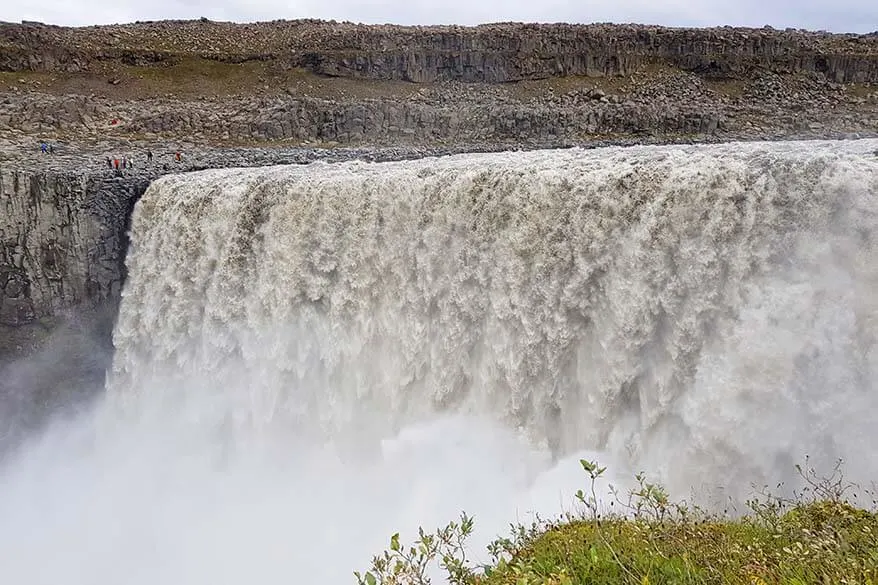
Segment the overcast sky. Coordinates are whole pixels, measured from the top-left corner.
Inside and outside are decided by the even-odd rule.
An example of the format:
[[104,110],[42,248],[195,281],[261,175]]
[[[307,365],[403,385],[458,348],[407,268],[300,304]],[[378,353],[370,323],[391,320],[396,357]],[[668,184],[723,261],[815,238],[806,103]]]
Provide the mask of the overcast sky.
[[102,24],[148,20],[207,17],[214,20],[249,21],[280,19],[315,18],[370,23],[424,24],[474,24],[505,21],[548,22],[630,22],[679,26],[742,25],[821,29],[839,32],[869,32],[878,30],[878,0],[480,0],[109,0],[1,0],[0,21],[35,20],[53,24],[72,25]]

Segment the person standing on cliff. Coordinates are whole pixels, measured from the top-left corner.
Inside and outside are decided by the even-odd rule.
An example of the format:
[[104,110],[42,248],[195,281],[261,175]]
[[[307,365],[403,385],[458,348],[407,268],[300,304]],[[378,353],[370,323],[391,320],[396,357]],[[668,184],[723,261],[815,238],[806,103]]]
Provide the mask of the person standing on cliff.
[[109,169],[112,170],[113,166],[112,161],[108,155],[107,157],[105,157],[106,162]]
[[149,151],[148,149],[147,156],[147,162],[151,162],[153,158],[153,154],[150,149]]

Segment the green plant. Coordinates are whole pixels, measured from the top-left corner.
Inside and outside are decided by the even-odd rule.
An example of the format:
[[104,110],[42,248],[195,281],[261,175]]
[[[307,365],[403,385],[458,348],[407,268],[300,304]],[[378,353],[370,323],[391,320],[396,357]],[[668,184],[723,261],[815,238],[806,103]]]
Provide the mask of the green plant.
[[[589,484],[574,495],[583,506],[579,514],[548,521],[537,518],[530,526],[512,524],[509,536],[496,539],[487,547],[492,561],[483,566],[471,566],[464,545],[473,528],[472,518],[462,514],[460,522],[453,522],[432,534],[419,531],[420,539],[409,548],[401,546],[398,533],[391,538],[390,550],[373,558],[371,569],[364,574],[356,573],[359,585],[428,585],[428,566],[437,560],[452,585],[484,585],[703,584],[724,583],[755,585],[828,583],[878,585],[878,520],[874,490],[858,492],[858,487],[844,479],[840,460],[827,475],[820,475],[807,460],[796,468],[803,485],[789,497],[774,494],[764,488],[748,504],[749,513],[740,517],[716,516],[682,502],[673,502],[665,488],[638,473],[635,486],[623,499],[611,485],[613,513],[601,513],[596,486],[607,470],[593,461],[580,460]],[[871,496],[872,508],[858,508],[847,498],[864,494]]]
[[428,569],[431,563],[438,558],[452,585],[463,585],[472,581],[472,570],[468,564],[465,546],[466,539],[471,535],[473,528],[473,519],[462,512],[460,522],[452,522],[432,533],[425,532],[423,528],[419,528],[419,539],[413,544],[407,547],[401,544],[399,533],[395,533],[390,540],[390,547],[381,554],[373,557],[371,569],[362,574],[354,572],[359,585],[429,585],[431,580],[428,574]]
[[588,496],[581,489],[576,492],[575,496],[586,508],[591,515],[593,519],[597,520],[599,516],[598,502],[596,494],[596,482],[606,472],[606,467],[601,467],[595,462],[581,459],[580,464],[588,475],[590,482]]

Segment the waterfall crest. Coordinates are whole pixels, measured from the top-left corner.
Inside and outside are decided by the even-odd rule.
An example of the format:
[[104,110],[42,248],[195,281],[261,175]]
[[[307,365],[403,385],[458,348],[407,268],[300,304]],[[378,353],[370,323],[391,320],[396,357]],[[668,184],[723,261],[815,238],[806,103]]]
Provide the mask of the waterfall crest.
[[181,410],[198,395],[199,422],[245,433],[295,429],[295,435],[365,444],[442,413],[490,417],[563,455],[587,448],[666,471],[670,481],[724,483],[746,470],[756,479],[807,454],[825,459],[855,455],[866,458],[867,471],[878,471],[870,446],[878,408],[876,385],[878,318],[878,159],[875,141],[621,148],[466,155],[392,163],[354,163],[207,171],[156,180],[134,210],[127,280],[115,335],[116,355],[109,390],[120,402],[147,394]]

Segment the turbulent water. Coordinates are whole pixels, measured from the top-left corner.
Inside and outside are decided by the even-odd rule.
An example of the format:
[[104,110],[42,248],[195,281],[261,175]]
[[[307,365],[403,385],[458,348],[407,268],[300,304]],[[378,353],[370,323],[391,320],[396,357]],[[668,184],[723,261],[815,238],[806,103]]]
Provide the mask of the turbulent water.
[[550,151],[459,156],[398,163],[355,163],[208,171],[156,180],[134,211],[127,283],[115,332],[116,353],[106,400],[92,417],[60,425],[13,463],[0,482],[0,573],[28,583],[284,583],[301,576],[321,582],[347,582],[392,531],[442,523],[462,509],[475,513],[483,539],[530,511],[558,512],[578,485],[577,457],[586,451],[623,476],[645,468],[680,494],[719,488],[737,498],[755,484],[785,479],[807,453],[820,466],[843,457],[851,479],[878,479],[876,370],[878,366],[878,140]]

